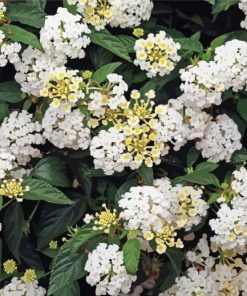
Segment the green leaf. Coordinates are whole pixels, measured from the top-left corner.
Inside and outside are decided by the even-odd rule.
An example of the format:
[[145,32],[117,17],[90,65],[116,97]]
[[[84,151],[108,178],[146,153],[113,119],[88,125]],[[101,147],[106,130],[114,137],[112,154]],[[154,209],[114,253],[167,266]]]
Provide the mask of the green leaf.
[[40,215],[36,231],[37,243],[37,248],[42,249],[50,243],[50,241],[56,239],[60,235],[66,232],[68,227],[74,225],[82,218],[85,213],[86,209],[86,204],[85,200],[81,194],[77,193],[72,193],[71,198],[74,202],[72,205],[64,206],[55,205],[51,204],[45,204]]
[[108,50],[114,54],[125,60],[129,62],[131,61],[131,59],[126,48],[125,47],[122,41],[115,36],[114,36],[106,30],[97,31],[91,28],[92,32],[90,36],[92,43],[96,44]]
[[218,179],[214,174],[202,171],[197,171],[199,172],[194,172],[190,174],[184,176],[180,176],[174,179],[173,182],[174,183],[181,181],[185,181],[197,184],[204,185],[213,185],[217,187],[220,187],[220,184]]
[[121,198],[123,194],[129,191],[131,187],[139,186],[138,185],[137,181],[136,179],[133,179],[129,180],[122,185],[121,185],[116,194],[115,197],[116,202],[118,202]]
[[217,199],[221,196],[221,192],[213,192],[215,193],[211,193],[207,202],[209,205],[212,204],[217,201]]
[[130,240],[129,240],[124,244],[123,249],[124,264],[128,273],[128,274],[135,275],[137,271],[139,262],[140,254],[140,241],[136,239],[132,239]]
[[67,9],[70,13],[75,15],[77,13],[77,9],[75,5],[69,5],[67,0],[63,0],[63,5],[66,9],[67,7]]
[[0,122],[2,122],[6,116],[7,117],[8,117],[10,112],[8,106],[8,104],[4,102],[0,102]]
[[27,0],[26,2],[30,5],[34,6],[40,9],[44,10],[46,5],[47,0]]
[[68,177],[66,173],[66,162],[56,157],[50,156],[51,157],[44,158],[37,163],[39,164],[36,165],[31,173],[31,176],[34,177],[41,179],[45,181],[54,186],[63,187],[69,187],[71,186],[71,182]]
[[29,5],[24,3],[20,4],[12,4],[10,3],[7,7],[7,14],[11,22],[17,22],[37,28],[39,28],[43,27],[45,21],[45,17],[46,15],[44,11],[38,8]]
[[241,163],[247,161],[247,149],[245,148],[241,148],[243,149],[234,152],[231,158],[231,162],[232,164],[236,164]]
[[112,73],[123,63],[119,62],[115,62],[115,63],[108,64],[103,66],[100,68],[93,74],[92,79],[100,83],[104,82],[106,79],[108,74]]
[[190,148],[187,155],[187,167],[192,167],[194,164],[198,159],[200,155],[200,152],[201,151],[197,150],[194,146]]
[[44,51],[37,37],[32,33],[26,30],[14,25],[5,25],[1,27],[0,26],[0,30],[1,30],[4,32],[5,36],[11,40],[16,42],[20,42],[25,44],[30,45],[35,48],[43,52]]
[[77,281],[75,281],[73,282],[68,285],[65,286],[67,287],[64,287],[60,290],[59,290],[52,295],[55,296],[79,296],[80,294],[80,287]]
[[24,217],[22,208],[20,204],[16,202],[14,202],[8,206],[4,214],[3,221],[3,229],[5,241],[10,251],[14,256],[19,263],[20,261],[20,246],[21,240],[23,233],[22,229],[24,221]]
[[230,7],[238,3],[240,1],[238,0],[215,0],[215,4],[213,6],[212,12],[213,14],[217,14],[223,11],[227,11]]
[[142,164],[140,168],[139,167],[138,172],[141,177],[146,185],[148,185],[152,186],[153,184],[153,168],[148,167],[144,164]]
[[67,245],[70,250],[71,254],[75,254],[80,248],[82,246],[86,243],[91,239],[99,235],[103,234],[103,231],[99,230],[94,230],[92,229],[92,225],[87,225],[82,226],[76,233],[67,243]]
[[226,34],[222,34],[224,35],[221,35],[214,39],[210,44],[210,48],[214,49],[213,50],[220,46],[224,44],[226,40]]
[[0,101],[3,102],[13,103],[17,103],[21,101],[21,96],[20,85],[13,81],[6,81],[8,82],[4,82],[0,83]]
[[203,51],[203,47],[200,41],[199,42],[200,37],[200,33],[198,32],[197,32],[189,38],[177,38],[176,40],[181,46],[181,50],[186,52],[193,53],[193,52],[202,53]]
[[48,292],[48,295],[51,295],[55,293],[74,282],[74,281],[83,277],[87,274],[84,270],[84,267],[86,259],[86,255],[83,253],[78,253],[70,256],[70,250],[65,243],[60,249],[58,255],[54,258],[52,266],[51,274]]
[[199,164],[198,164],[195,169],[196,172],[211,172],[215,170],[215,169],[219,167],[220,166],[216,163],[210,162],[203,162]]
[[128,53],[130,53],[135,52],[134,48],[136,40],[134,37],[126,35],[118,35],[117,38],[121,41]]
[[246,123],[247,121],[247,99],[239,99],[237,106],[237,110],[238,112],[245,121]]
[[24,199],[31,200],[41,200],[52,203],[58,204],[69,205],[73,203],[70,199],[67,198],[63,192],[52,186],[48,183],[42,180],[28,178],[23,181],[23,186],[29,186],[30,190],[25,192],[24,191],[23,197]]
[[162,278],[159,282],[160,287],[160,291],[163,291],[168,289],[175,283],[175,279],[179,276],[181,271],[183,259],[184,259],[184,254],[181,250],[173,248],[168,248],[166,252],[166,254],[168,257],[170,261],[169,263],[165,265],[165,267]]
[[89,49],[90,57],[93,63],[95,69],[98,69],[104,65],[111,63],[111,62],[113,59],[113,54],[107,50],[101,47],[96,45],[92,45]]

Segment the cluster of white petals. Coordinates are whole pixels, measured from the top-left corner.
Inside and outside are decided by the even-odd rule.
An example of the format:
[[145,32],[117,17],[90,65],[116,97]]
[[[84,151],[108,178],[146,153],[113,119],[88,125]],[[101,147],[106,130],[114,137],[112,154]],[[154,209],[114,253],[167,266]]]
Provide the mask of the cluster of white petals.
[[70,112],[66,112],[62,105],[54,109],[51,105],[46,111],[42,120],[43,136],[50,142],[55,146],[61,149],[66,148],[70,148],[75,150],[82,149],[87,149],[89,146],[91,137],[90,136],[90,129],[84,126],[84,122],[85,118],[79,109],[75,109]]
[[20,60],[15,63],[14,65],[17,72],[15,75],[15,79],[21,86],[21,90],[29,95],[40,96],[40,92],[45,86],[50,74],[55,68],[63,65],[67,60],[60,60],[46,53],[40,51],[29,46],[28,48],[23,51],[21,55]]
[[[7,41],[5,39],[5,35],[3,31],[1,29],[0,32],[0,67],[2,67],[6,66],[8,62],[12,63],[16,63],[19,59],[18,53],[20,52],[21,48],[21,44],[17,42],[13,42]],[[0,2],[1,5],[3,3],[1,2]]]
[[247,29],[247,1],[245,0],[240,0],[239,3],[239,7],[243,12],[245,15],[245,19],[241,21],[241,23],[240,24],[242,28]]
[[136,53],[135,65],[139,66],[142,70],[146,71],[147,76],[151,78],[158,75],[162,76],[170,74],[172,70],[174,70],[176,63],[181,59],[177,52],[180,48],[180,44],[175,42],[172,38],[166,36],[166,31],[161,31],[155,35],[152,33],[148,34],[147,39],[140,39],[136,41],[134,49],[135,49]]
[[37,145],[44,144],[45,140],[41,133],[42,131],[42,127],[37,121],[33,122],[33,115],[24,110],[20,111],[22,112],[14,111],[9,115],[10,116],[5,118],[0,127],[0,131],[1,137],[0,147],[6,149],[15,156],[15,161],[20,165],[24,166],[34,157],[41,157],[41,151],[37,148],[33,147],[33,145]]
[[0,291],[0,295],[5,296],[45,296],[46,294],[46,290],[42,287],[38,285],[38,281],[36,280],[31,283],[25,283],[21,280],[15,277],[14,277],[8,285],[4,286],[5,287],[1,290]]
[[189,66],[184,69],[180,70],[181,78],[182,82],[181,87],[183,94],[185,105],[191,107],[207,108],[213,105],[220,105],[222,101],[222,92],[226,90],[231,89],[236,92],[243,89],[246,89],[247,79],[247,42],[238,40],[235,39],[227,42],[223,45],[216,48],[214,60],[209,62],[203,61],[199,61],[197,64]]
[[[157,252],[161,253],[159,247],[164,245],[182,247],[179,241],[178,245],[173,238],[161,242],[160,234],[164,232],[164,229],[171,231],[170,235],[175,237],[176,233],[173,231],[183,228],[187,231],[191,229],[193,225],[198,225],[207,213],[208,206],[202,198],[202,190],[187,186],[178,185],[173,187],[169,179],[167,178],[154,180],[154,186],[141,186],[133,187],[120,198],[119,205],[121,209],[120,216],[125,222],[125,227],[130,230],[138,230],[140,233],[142,238],[148,241],[155,238],[157,245]],[[167,233],[167,239],[169,236],[168,231]]]
[[233,172],[233,176],[234,178],[232,182],[231,183],[231,187],[237,195],[239,195],[243,200],[247,201],[247,170],[243,165],[241,168],[234,171]]
[[0,179],[3,179],[8,171],[11,171],[12,168],[13,170],[15,157],[12,153],[9,152],[8,148],[0,148]]
[[69,12],[66,8],[59,7],[56,14],[51,16],[46,17],[45,23],[40,32],[40,41],[45,51],[49,54],[61,61],[68,57],[73,59],[78,58],[82,58],[86,55],[84,49],[89,45],[90,41],[89,35],[90,31],[87,25],[83,23],[82,19],[80,15],[74,15]]
[[214,120],[210,121],[205,131],[204,137],[199,141],[196,142],[196,148],[202,152],[202,156],[210,161],[214,162],[218,162],[224,160],[227,162],[229,162],[233,153],[238,150],[242,149],[241,139],[241,135],[235,122],[229,117],[225,114],[219,115]]
[[150,18],[153,7],[153,2],[150,0],[135,0],[137,1],[129,0],[122,1],[120,0],[107,0],[103,1],[99,0],[68,0],[69,5],[76,5],[78,13],[82,14],[86,23],[91,24],[98,30],[104,29],[105,26],[109,24],[113,27],[120,27],[122,28],[138,26],[142,20],[147,20]]
[[[187,253],[187,257],[193,264],[193,266],[186,270],[186,274],[177,278],[175,284],[169,289],[159,295],[160,296],[175,296],[194,295],[207,296],[232,295],[230,296],[246,295],[246,266],[240,258],[236,259],[235,264],[231,265],[224,264],[223,262],[217,262],[219,257],[213,257],[210,255],[210,251],[207,240],[205,234],[199,242],[195,250]],[[227,256],[226,252],[225,256]]]
[[89,274],[86,278],[87,283],[88,283],[92,286],[96,286],[95,295],[117,295],[121,293],[128,293],[130,290],[132,282],[136,281],[136,276],[132,276],[128,274],[124,265],[123,260],[123,252],[119,250],[119,246],[114,244],[108,245],[105,243],[100,243],[95,250],[89,253],[87,261],[85,265],[85,271],[89,272]]

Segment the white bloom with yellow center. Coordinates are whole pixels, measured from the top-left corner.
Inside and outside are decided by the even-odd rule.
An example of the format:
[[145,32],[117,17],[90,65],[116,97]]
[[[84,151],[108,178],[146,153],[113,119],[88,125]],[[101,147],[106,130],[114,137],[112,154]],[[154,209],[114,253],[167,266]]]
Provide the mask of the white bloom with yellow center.
[[147,76],[151,78],[158,75],[161,76],[168,75],[175,68],[176,64],[180,59],[180,57],[177,52],[180,48],[180,44],[174,42],[172,38],[167,37],[165,31],[161,31],[155,35],[151,33],[148,35],[147,39],[141,39],[137,40],[135,44],[136,58],[134,63],[147,73]]

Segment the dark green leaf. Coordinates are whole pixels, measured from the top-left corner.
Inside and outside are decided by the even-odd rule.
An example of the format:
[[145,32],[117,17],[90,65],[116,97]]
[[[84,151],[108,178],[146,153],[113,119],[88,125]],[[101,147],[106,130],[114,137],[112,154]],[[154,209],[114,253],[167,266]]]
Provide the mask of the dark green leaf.
[[136,179],[133,179],[129,180],[122,185],[121,185],[116,194],[115,197],[116,202],[118,203],[118,202],[121,198],[123,194],[130,190],[131,187],[138,186],[137,180]]
[[214,174],[202,171],[198,172],[196,172],[183,176],[178,177],[173,180],[173,183],[179,182],[180,180],[202,185],[213,185],[217,187],[220,187],[220,184],[218,179]]
[[43,180],[54,186],[63,187],[67,187],[71,186],[71,182],[68,177],[66,173],[66,162],[56,157],[51,156],[51,157],[44,158],[38,162],[38,163],[34,168],[31,174],[32,177],[35,177]]
[[96,45],[91,45],[89,51],[90,49],[90,57],[93,63],[95,69],[97,69],[103,66],[104,65],[111,63],[111,62],[113,58],[114,57],[112,53],[105,49],[101,47]]
[[52,266],[51,274],[48,292],[48,295],[51,295],[55,293],[74,282],[76,280],[85,276],[86,272],[84,271],[84,267],[86,259],[86,255],[83,253],[78,253],[71,256],[70,254],[70,250],[67,245],[63,245],[60,249],[58,255],[54,258]]
[[112,73],[123,63],[118,62],[114,62],[116,63],[113,63],[105,65],[97,70],[98,71],[94,72],[92,79],[100,83],[104,82],[106,79],[108,74]]
[[192,52],[202,53],[203,51],[203,47],[200,41],[199,42],[200,37],[200,33],[196,33],[189,38],[177,38],[176,40],[181,46],[181,50],[187,52],[189,52],[194,53]]
[[77,9],[75,5],[69,5],[67,0],[63,0],[63,5],[66,9],[67,7],[67,9],[70,13],[75,15],[77,13]]
[[134,47],[136,40],[134,37],[126,35],[118,35],[117,38],[121,41],[128,53],[135,52]]
[[138,172],[141,177],[146,185],[151,185],[152,187],[153,183],[153,168],[148,167],[144,164],[142,164],[140,168],[139,167]]
[[28,4],[23,3],[21,4],[9,4],[7,7],[7,14],[11,21],[13,22],[17,22],[37,28],[41,28],[44,24],[46,15],[44,11],[40,9],[33,6],[28,5]]
[[247,122],[247,99],[241,99],[238,101],[237,108],[237,109],[242,118]]
[[198,164],[195,169],[196,172],[211,172],[215,170],[215,169],[219,167],[219,165],[215,163],[211,162],[203,162],[199,164]]
[[20,261],[20,247],[21,239],[23,234],[22,229],[24,221],[24,217],[22,208],[20,204],[16,202],[14,202],[8,206],[4,214],[3,221],[4,238],[8,248],[17,260],[19,263]]
[[135,275],[137,271],[139,262],[140,254],[140,241],[136,239],[130,239],[124,244],[123,249],[124,264],[128,273],[132,275]]
[[79,296],[80,294],[80,287],[77,281],[75,281],[73,282],[68,285],[67,284],[65,288],[64,286],[61,290],[59,290],[56,292],[55,292],[53,296]]
[[47,0],[27,0],[26,2],[30,5],[34,6],[40,9],[44,10],[46,5]]
[[70,250],[71,254],[75,254],[80,248],[82,246],[86,243],[91,239],[99,235],[103,234],[103,231],[99,230],[93,230],[91,225],[88,225],[86,224],[78,230],[76,234],[68,241],[67,245]]
[[63,192],[52,186],[48,183],[42,180],[28,178],[23,181],[23,186],[29,186],[31,190],[24,192],[23,197],[24,199],[31,200],[41,200],[52,203],[58,204],[69,205],[73,203],[70,199],[67,198]]
[[21,101],[21,93],[19,84],[13,81],[6,81],[8,82],[4,82],[0,83],[0,101],[4,102],[13,103],[17,103]]
[[128,52],[125,47],[121,40],[114,36],[106,30],[98,31],[92,29],[92,32],[90,36],[92,43],[96,44],[108,50],[121,58],[130,62],[131,60],[129,56]]
[[217,199],[221,196],[221,192],[213,192],[215,193],[211,193],[207,202],[209,205],[212,204],[217,201]]
[[217,14],[223,11],[226,11],[227,10],[232,6],[238,3],[239,0],[215,0],[215,4],[213,6],[212,12],[213,14]]
[[8,104],[4,102],[0,102],[0,122],[2,122],[6,116],[7,117],[8,117],[10,112],[8,106]]
[[6,25],[1,27],[0,26],[0,30],[1,30],[4,32],[5,36],[11,40],[16,42],[20,42],[25,44],[30,45],[35,48],[41,51],[44,51],[37,37],[32,33],[26,30],[21,28],[14,25]]
[[231,163],[236,164],[241,163],[247,161],[247,149],[245,148],[241,148],[243,149],[234,152],[231,159]]
[[200,155],[200,151],[198,151],[194,146],[190,148],[187,155],[187,167],[192,167],[194,164],[198,159]]
[[184,253],[180,250],[176,248],[167,248],[166,253],[178,277],[180,274],[182,266],[182,262],[184,258]]
[[56,239],[60,235],[66,232],[68,227],[74,225],[82,218],[85,213],[86,209],[86,205],[85,200],[81,194],[74,193],[71,197],[74,202],[72,205],[66,206],[62,206],[50,204],[45,204],[40,215],[36,231],[37,239],[37,248],[41,249],[48,245],[50,241]]

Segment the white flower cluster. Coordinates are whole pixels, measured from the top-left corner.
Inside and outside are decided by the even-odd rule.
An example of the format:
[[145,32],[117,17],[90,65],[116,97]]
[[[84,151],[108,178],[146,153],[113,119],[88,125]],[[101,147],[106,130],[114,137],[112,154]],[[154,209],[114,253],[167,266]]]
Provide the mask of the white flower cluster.
[[247,41],[232,40],[217,48],[216,47],[214,60],[209,62],[204,61],[200,61],[195,65],[190,66],[184,69],[180,70],[181,78],[183,82],[180,89],[184,92],[183,96],[185,105],[190,107],[209,108],[212,104],[216,105],[220,105],[222,101],[222,92],[228,89],[233,89],[234,92],[246,88],[247,80]]
[[[0,67],[5,67],[8,62],[12,63],[16,63],[19,59],[18,53],[20,52],[21,48],[21,44],[17,42],[13,42],[7,41],[5,39],[5,34],[0,29]],[[3,3],[1,2],[0,2],[1,5]]]
[[105,29],[103,28],[109,23],[113,28],[118,26],[122,28],[137,26],[141,23],[142,20],[149,20],[153,6],[153,2],[150,0],[123,0],[125,1],[117,0],[103,0],[105,1],[97,0],[68,0],[69,5],[76,5],[77,11],[83,15],[85,22],[91,24],[98,30]]
[[80,15],[74,15],[69,12],[66,8],[59,7],[56,14],[51,16],[46,17],[45,23],[40,32],[40,41],[43,47],[46,52],[62,61],[67,57],[69,57],[73,59],[78,58],[82,58],[86,55],[84,49],[88,46],[90,42],[90,38],[88,36],[90,33],[88,26],[84,24]]
[[242,20],[240,24],[242,28],[247,29],[247,1],[245,0],[240,0],[239,3],[239,7],[243,12],[245,14],[245,18],[243,21]]
[[15,159],[14,155],[9,152],[7,148],[1,148],[0,146],[0,179],[3,179],[5,177],[6,173],[12,169],[13,169],[14,165],[14,161]]
[[14,277],[8,285],[4,286],[4,287],[1,292],[1,289],[0,291],[0,295],[5,296],[45,296],[46,294],[46,290],[42,287],[38,285],[38,281],[36,280],[31,283],[25,283],[23,282],[19,279],[15,277]]
[[124,170],[125,164],[121,160],[121,155],[125,149],[124,139],[124,135],[115,128],[111,128],[108,130],[103,130],[99,132],[98,136],[93,137],[90,147],[90,151],[91,155],[94,159],[94,165],[96,169],[103,169],[106,175],[112,175],[115,171],[120,172]]
[[[190,186],[184,186],[180,185],[172,187],[170,180],[166,178],[154,180],[154,186],[144,186],[132,187],[129,192],[126,192],[119,201],[119,205],[121,209],[120,216],[125,222],[125,227],[130,230],[137,230],[141,232],[141,237],[148,241],[149,241],[155,238],[157,245],[157,252],[162,253],[166,251],[166,245],[171,246],[181,247],[183,246],[180,240],[175,241],[176,234],[175,230],[183,228],[187,231],[191,229],[191,227],[200,223],[203,216],[207,214],[208,207],[206,203],[202,198],[202,190],[198,189],[197,190]],[[166,239],[164,239],[165,235],[163,237],[164,231],[166,234]]]
[[32,146],[37,145],[44,144],[45,140],[41,134],[42,129],[41,125],[37,122],[33,122],[32,119],[33,115],[24,110],[20,112],[14,111],[9,116],[5,118],[0,127],[0,131],[1,137],[0,147],[6,149],[15,157],[15,161],[20,165],[25,166],[29,162],[32,157],[41,157],[41,153],[39,149]]
[[61,105],[63,106],[65,110],[69,112],[71,109],[71,107],[74,107],[76,102],[80,99],[84,98],[85,94],[80,88],[80,84],[83,83],[83,78],[78,75],[79,70],[67,70],[66,67],[57,67],[54,71],[50,72],[49,78],[46,82],[46,86],[40,92],[41,96],[49,98],[51,101],[51,106],[55,108]]
[[216,162],[220,161],[225,160],[229,162],[233,153],[234,152],[242,148],[241,139],[241,135],[235,122],[225,114],[219,115],[215,118],[215,121],[210,121],[205,131],[204,137],[200,141],[196,142],[196,148],[202,152],[202,156],[209,159],[209,161]]
[[119,250],[119,246],[114,244],[112,245],[108,245],[104,243],[100,243],[95,250],[89,253],[87,263],[86,261],[85,270],[90,273],[86,278],[87,283],[88,283],[92,286],[96,286],[95,295],[117,295],[122,292],[127,294],[130,290],[132,282],[136,281],[136,276],[132,276],[128,274],[125,267],[123,263],[123,252]]
[[75,150],[80,149],[88,149],[90,142],[90,129],[84,126],[84,122],[85,118],[79,109],[74,109],[69,113],[64,110],[63,105],[56,108],[50,107],[46,111],[42,120],[43,136],[50,142],[55,146],[61,149],[66,148],[70,148]]
[[136,52],[136,58],[134,62],[135,65],[139,66],[142,70],[146,71],[147,76],[151,78],[157,75],[161,76],[168,75],[174,68],[176,64],[180,59],[180,57],[177,52],[180,48],[180,43],[175,43],[173,39],[166,36],[166,31],[161,31],[156,35],[149,33],[146,39],[140,39],[136,41],[134,48]]
[[238,195],[245,201],[247,201],[247,171],[245,167],[243,165],[240,169],[233,171],[234,180],[231,182],[231,187],[237,195]]
[[99,126],[99,120],[102,119],[102,124],[107,124],[109,120],[114,119],[112,118],[106,119],[107,113],[113,113],[123,105],[127,103],[127,101],[124,95],[128,91],[128,86],[121,75],[115,74],[107,74],[107,82],[104,88],[100,88],[90,93],[89,97],[89,101],[87,105],[90,113],[95,118],[90,120],[89,124],[93,127]]
[[[246,295],[246,265],[244,265],[241,259],[236,259],[234,265],[228,265],[221,262],[217,263],[216,260],[220,257],[214,257],[210,256],[210,252],[207,241],[206,236],[204,236],[199,242],[195,251],[188,252],[187,257],[194,265],[187,270],[186,275],[176,278],[176,284],[159,296],[175,296],[194,295],[207,296],[232,295],[230,296]],[[240,273],[237,268],[241,268]],[[227,254],[223,255],[227,257]]]
[[29,95],[40,96],[40,91],[45,87],[45,83],[49,78],[50,73],[56,68],[61,66],[66,63],[66,59],[61,61],[55,57],[48,54],[40,51],[29,46],[28,48],[24,50],[19,61],[17,61],[14,65],[17,72],[15,75],[15,79],[21,86],[21,90]]

